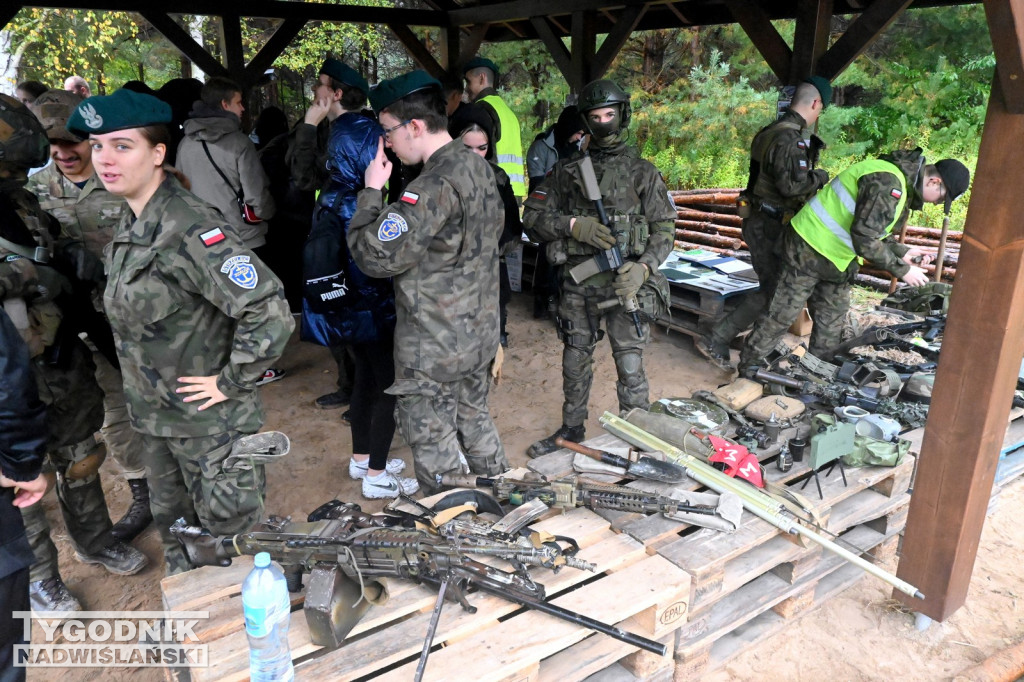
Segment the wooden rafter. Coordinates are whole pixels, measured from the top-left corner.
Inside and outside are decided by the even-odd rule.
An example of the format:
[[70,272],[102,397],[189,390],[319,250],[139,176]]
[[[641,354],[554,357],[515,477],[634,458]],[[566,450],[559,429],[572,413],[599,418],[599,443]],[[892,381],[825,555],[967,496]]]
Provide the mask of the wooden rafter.
[[818,61],[817,70],[819,75],[832,80],[843,71],[878,38],[881,33],[911,4],[912,0],[875,0],[847,29],[844,33]]
[[252,83],[256,82],[298,34],[306,24],[305,19],[288,19],[279,25],[273,34],[245,68]]
[[208,74],[230,77],[227,68],[209,54],[202,46],[195,42],[191,35],[169,16],[161,12],[146,10],[139,10],[139,14],[152,24],[158,31],[203,71]]
[[601,78],[606,72],[626,41],[632,33],[646,10],[646,6],[625,7],[615,19],[612,31],[608,33],[607,37],[593,59],[589,79]]
[[419,66],[436,78],[441,79],[446,78],[446,69],[437,61],[412,30],[404,24],[388,24],[391,30],[407,50]]
[[725,0],[726,5],[734,18],[744,30],[780,82],[786,83],[789,79],[792,61],[792,51],[772,24],[768,15],[756,0]]
[[535,17],[530,20],[540,39],[547,49],[553,60],[567,82],[572,83],[572,62],[570,53],[560,38],[555,35],[550,26],[548,20],[542,17]]

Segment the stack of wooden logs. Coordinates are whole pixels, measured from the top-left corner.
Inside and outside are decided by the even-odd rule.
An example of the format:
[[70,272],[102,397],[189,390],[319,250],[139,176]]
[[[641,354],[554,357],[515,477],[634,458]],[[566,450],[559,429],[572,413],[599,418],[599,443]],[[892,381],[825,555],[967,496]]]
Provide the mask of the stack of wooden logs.
[[[669,192],[677,209],[675,246],[685,250],[699,248],[750,261],[750,255],[741,233],[741,221],[736,211],[736,201],[741,188],[714,188],[710,189],[678,190]],[[942,274],[943,281],[952,282],[955,277],[962,232],[950,230],[947,235]],[[937,248],[939,243],[940,230],[935,228],[908,226],[904,240],[905,244]],[[878,289],[888,291],[890,284],[890,274],[872,267],[869,263],[862,266],[856,282]],[[930,277],[934,276],[935,264],[923,266]]]

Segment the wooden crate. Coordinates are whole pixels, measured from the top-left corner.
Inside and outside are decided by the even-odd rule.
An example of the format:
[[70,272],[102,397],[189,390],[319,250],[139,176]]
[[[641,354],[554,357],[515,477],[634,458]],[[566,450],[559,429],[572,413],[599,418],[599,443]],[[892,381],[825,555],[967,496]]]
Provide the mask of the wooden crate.
[[[650,556],[639,542],[611,530],[608,521],[584,509],[577,509],[542,520],[535,527],[575,538],[581,545],[580,557],[598,565],[595,574],[566,568],[556,574],[543,569],[530,569],[535,579],[545,585],[550,602],[667,643],[670,651],[678,621],[685,620],[686,609],[679,606],[689,594],[689,575],[660,556]],[[431,680],[466,679],[483,680],[536,679],[541,661],[581,641],[611,638],[542,613],[531,611],[491,595],[481,593],[468,596],[477,613],[470,614],[455,604],[445,604],[424,679]],[[349,680],[371,677],[387,680],[409,680],[413,676],[437,593],[406,581],[390,580],[391,599],[385,606],[371,608],[339,649],[330,652],[312,644],[303,614],[294,612],[288,634],[298,680]],[[210,667],[188,671],[192,680],[243,680],[248,678],[248,648],[241,615],[240,584],[251,566],[251,560],[236,558],[236,565],[226,569],[208,567],[163,580],[164,607],[175,610],[210,610],[210,620],[195,633],[209,647]],[[637,651],[635,647],[623,645],[611,663]],[[301,592],[292,599],[296,610],[302,605]],[[670,667],[671,656],[655,657]],[[582,673],[562,679],[582,679]]]

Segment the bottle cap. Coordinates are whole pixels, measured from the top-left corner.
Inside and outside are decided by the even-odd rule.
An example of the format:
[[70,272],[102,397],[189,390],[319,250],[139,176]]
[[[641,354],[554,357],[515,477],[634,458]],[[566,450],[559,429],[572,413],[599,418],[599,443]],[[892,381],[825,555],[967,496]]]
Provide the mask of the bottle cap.
[[267,552],[260,552],[255,555],[254,564],[256,568],[266,568],[270,566],[271,560],[270,554]]

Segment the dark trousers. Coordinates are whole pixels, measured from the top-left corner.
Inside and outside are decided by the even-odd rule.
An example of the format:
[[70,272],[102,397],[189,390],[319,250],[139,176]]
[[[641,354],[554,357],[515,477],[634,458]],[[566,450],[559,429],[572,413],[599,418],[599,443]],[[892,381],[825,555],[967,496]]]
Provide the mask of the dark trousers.
[[389,332],[378,341],[352,344],[348,348],[353,362],[354,372],[350,412],[349,416],[354,454],[370,454],[368,465],[369,469],[384,470],[396,426],[395,419],[396,396],[383,392],[394,383],[393,335]]
[[336,363],[338,371],[337,386],[340,393],[352,395],[355,371],[352,356],[348,349],[347,343],[329,346],[330,352]]
[[26,567],[0,579],[0,682],[21,682],[25,680],[27,670],[23,667],[14,667],[14,646],[27,643],[24,635],[24,620],[13,617],[13,611],[30,611],[29,588],[29,568]]

